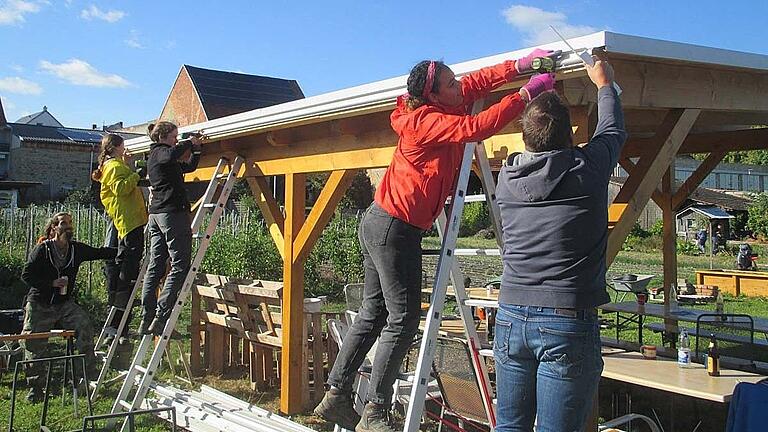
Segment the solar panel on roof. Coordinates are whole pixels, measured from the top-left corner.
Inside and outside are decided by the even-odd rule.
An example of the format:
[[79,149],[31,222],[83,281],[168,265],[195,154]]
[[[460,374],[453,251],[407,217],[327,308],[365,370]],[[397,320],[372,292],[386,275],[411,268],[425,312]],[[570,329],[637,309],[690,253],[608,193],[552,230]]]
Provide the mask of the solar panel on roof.
[[101,141],[102,137],[100,134],[93,132],[78,130],[69,129],[63,128],[59,128],[58,131],[61,134],[72,140],[76,141],[89,142],[95,142],[97,143]]

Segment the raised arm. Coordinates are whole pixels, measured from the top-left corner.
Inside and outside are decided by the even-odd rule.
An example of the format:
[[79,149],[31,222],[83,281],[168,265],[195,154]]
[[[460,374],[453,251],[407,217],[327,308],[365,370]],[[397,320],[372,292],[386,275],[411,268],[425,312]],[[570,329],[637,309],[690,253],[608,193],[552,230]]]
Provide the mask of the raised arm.
[[610,175],[618,160],[627,136],[624,124],[623,113],[618,95],[613,87],[613,69],[607,62],[597,59],[593,67],[587,66],[587,71],[590,78],[598,88],[597,100],[598,118],[595,132],[585,150],[606,175]]

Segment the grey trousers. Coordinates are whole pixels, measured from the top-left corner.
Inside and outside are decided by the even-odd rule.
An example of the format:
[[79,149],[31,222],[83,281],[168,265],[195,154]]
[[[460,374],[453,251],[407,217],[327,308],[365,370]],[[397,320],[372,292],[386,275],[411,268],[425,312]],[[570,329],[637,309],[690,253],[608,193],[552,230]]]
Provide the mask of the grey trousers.
[[[190,216],[188,212],[166,213],[149,214],[148,233],[150,241],[149,262],[142,291],[143,318],[148,321],[157,316],[165,319],[170,315],[190,266],[191,258],[192,238]],[[156,289],[166,270],[166,261],[170,258],[171,267],[159,296],[156,293]]]

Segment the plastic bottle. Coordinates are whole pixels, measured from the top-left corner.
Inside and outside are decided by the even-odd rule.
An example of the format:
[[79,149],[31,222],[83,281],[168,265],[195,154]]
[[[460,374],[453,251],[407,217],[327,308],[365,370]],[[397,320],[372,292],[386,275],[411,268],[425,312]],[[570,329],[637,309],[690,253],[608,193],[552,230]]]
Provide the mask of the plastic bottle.
[[689,338],[687,330],[683,328],[680,332],[679,342],[678,349],[678,366],[682,368],[686,368],[690,367],[691,363],[690,350]]
[[719,290],[718,293],[716,297],[716,308],[715,313],[721,315],[724,313],[724,300],[721,292]]

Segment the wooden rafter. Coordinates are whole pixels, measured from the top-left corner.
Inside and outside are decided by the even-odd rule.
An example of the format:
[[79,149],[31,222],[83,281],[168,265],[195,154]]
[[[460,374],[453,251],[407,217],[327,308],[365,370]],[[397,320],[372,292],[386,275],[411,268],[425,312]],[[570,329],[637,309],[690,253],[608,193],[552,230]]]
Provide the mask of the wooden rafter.
[[619,204],[626,204],[620,218],[609,232],[606,256],[607,264],[610,265],[617,254],[635,222],[658,185],[658,181],[673,160],[700,111],[696,109],[676,109],[669,112],[658,131],[656,144],[657,154],[652,160],[642,158],[635,169],[635,175],[629,177],[613,202]]
[[686,180],[678,190],[673,194],[671,202],[671,206],[673,210],[678,210],[682,204],[686,201],[691,194],[701,183],[726,155],[726,152],[721,151],[717,151],[709,154],[706,158]]
[[304,315],[303,311],[304,269],[304,263],[294,259],[295,254],[295,241],[304,222],[306,183],[306,174],[287,174],[285,180],[285,211],[286,215],[284,228],[283,267],[283,303],[282,314],[283,332],[282,339],[281,390],[280,411],[286,414],[294,414],[303,410],[302,377],[301,371],[303,359],[303,341]]
[[284,251],[284,230],[285,220],[275,199],[269,191],[268,185],[264,177],[246,177],[248,183],[258,206],[261,211],[269,230],[271,236],[276,245],[279,252],[282,258]]
[[338,170],[332,172],[327,181],[312,209],[294,242],[294,261],[305,260],[309,254],[316,241],[331,218],[337,205],[352,182],[358,170]]

